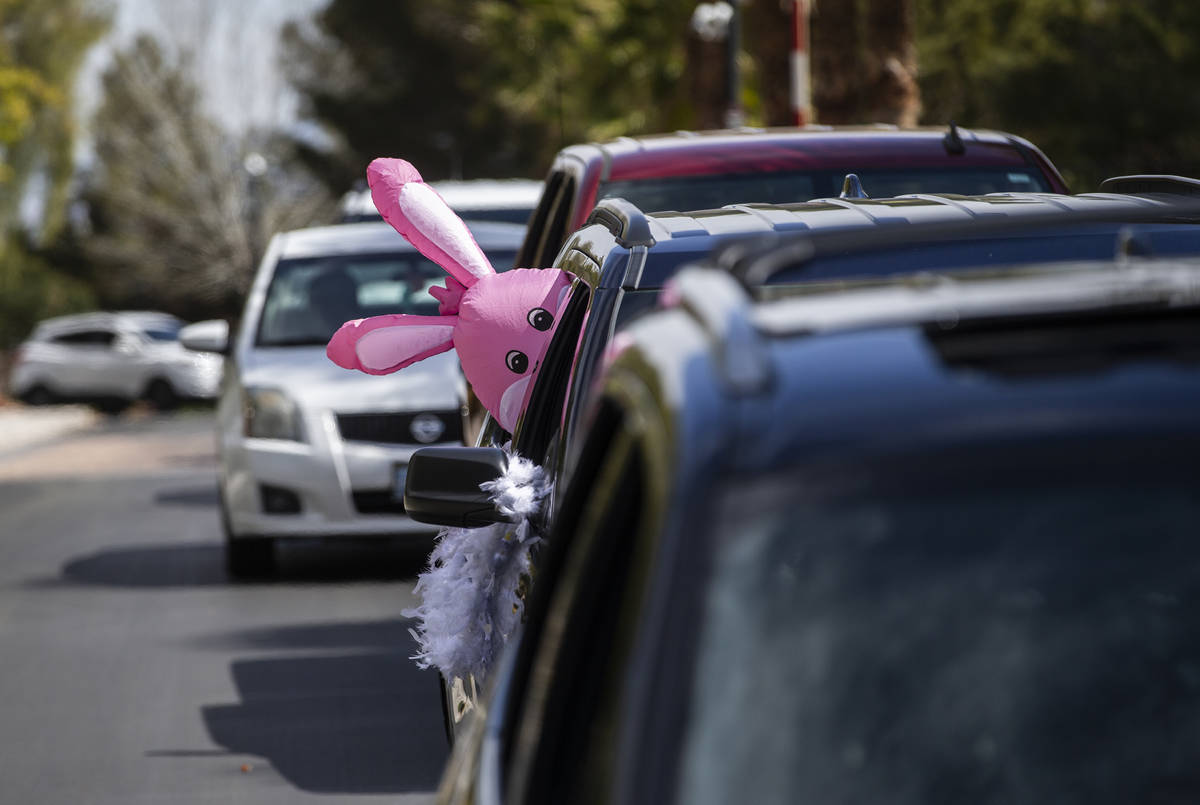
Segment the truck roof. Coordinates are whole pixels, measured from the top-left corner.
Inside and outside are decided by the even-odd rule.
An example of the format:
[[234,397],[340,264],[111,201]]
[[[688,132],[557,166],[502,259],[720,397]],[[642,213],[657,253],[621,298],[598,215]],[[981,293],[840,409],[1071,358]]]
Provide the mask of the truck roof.
[[1029,166],[1030,157],[1034,154],[1065,191],[1061,177],[1040,151],[1027,140],[1005,132],[956,128],[964,148],[960,153],[947,144],[947,129],[934,127],[905,129],[888,126],[808,126],[800,128],[759,129],[753,128],[701,132],[685,131],[574,145],[562,150],[561,155],[587,162],[599,160],[605,164],[600,181],[621,181],[641,178],[679,176],[718,172],[729,174],[762,170],[776,161],[786,170],[829,169],[843,162],[859,169],[908,166],[915,167],[956,162],[969,166]]

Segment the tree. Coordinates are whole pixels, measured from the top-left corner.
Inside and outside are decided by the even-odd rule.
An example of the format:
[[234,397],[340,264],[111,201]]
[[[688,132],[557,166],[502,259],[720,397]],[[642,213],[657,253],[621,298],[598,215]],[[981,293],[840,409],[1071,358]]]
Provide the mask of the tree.
[[[84,54],[105,30],[106,19],[90,11],[88,0],[0,0],[0,121],[0,349],[25,335],[36,319],[89,305],[93,297],[83,283],[57,272],[33,251],[56,235],[61,228],[73,168],[72,155],[75,131],[71,100],[73,86]],[[22,209],[33,212],[22,222]]]
[[81,246],[95,265],[93,277],[103,299],[112,304],[147,306],[194,318],[204,315],[229,315],[236,312],[270,232],[310,224],[328,210],[329,198],[313,181],[281,164],[279,142],[259,133],[235,139],[204,115],[197,87],[189,80],[187,55],[170,59],[153,39],[143,36],[117,55],[102,79],[105,96],[92,125],[97,164],[86,191],[95,231]]
[[34,176],[44,176],[44,203],[37,237],[52,235],[62,220],[73,163],[75,125],[70,102],[75,79],[87,49],[104,33],[107,19],[90,11],[89,0],[0,0],[0,27],[6,34],[0,38],[0,230],[10,234],[18,224],[18,210]]
[[904,126],[916,126],[921,103],[917,82],[917,61],[913,0],[840,0],[815,5],[811,20],[812,99],[817,122],[829,124],[888,123]]
[[338,193],[364,178],[366,164],[375,156],[402,155],[419,166],[428,179],[532,174],[544,134],[528,121],[506,114],[499,99],[495,45],[484,39],[471,22],[472,0],[334,0],[307,25],[291,24],[284,29],[285,66],[293,84],[301,94],[307,115],[335,137],[338,146],[331,152],[297,142],[298,154]]
[[494,76],[502,105],[515,117],[536,120],[552,132],[552,149],[581,140],[661,131],[692,126],[694,117],[687,90],[687,41],[695,0],[592,0],[567,6],[548,0],[514,3],[503,0],[479,0],[475,17],[483,41],[508,44],[494,49]]
[[333,0],[308,26],[292,25],[284,34],[291,79],[303,97],[309,115],[340,141],[333,154],[300,144],[301,152],[337,192],[362,178],[367,161],[378,155],[401,155],[418,165],[428,178],[543,175],[554,152],[570,142],[687,127],[694,123],[686,72],[688,24],[696,0],[594,0],[569,5],[546,0]]
[[1043,148],[1077,190],[1094,189],[1099,179],[1117,174],[1155,172],[1200,175],[1200,98],[1194,88],[1200,72],[1200,44],[1192,34],[1200,24],[1200,5],[1191,0],[1066,0],[920,0],[919,9],[922,90],[927,100],[926,119],[943,121],[952,118],[969,125],[1007,129],[1026,136]]

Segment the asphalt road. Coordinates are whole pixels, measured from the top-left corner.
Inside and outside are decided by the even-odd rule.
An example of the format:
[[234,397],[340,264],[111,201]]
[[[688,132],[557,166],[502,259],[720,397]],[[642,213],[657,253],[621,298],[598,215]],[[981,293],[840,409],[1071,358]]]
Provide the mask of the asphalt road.
[[421,558],[389,544],[289,545],[282,549],[279,576],[267,583],[234,583],[224,574],[217,513],[211,417],[202,412],[162,419],[129,417],[46,444],[0,455],[0,804],[300,803],[429,802],[447,756],[435,675],[410,661],[413,645],[400,611],[413,605],[412,585]]

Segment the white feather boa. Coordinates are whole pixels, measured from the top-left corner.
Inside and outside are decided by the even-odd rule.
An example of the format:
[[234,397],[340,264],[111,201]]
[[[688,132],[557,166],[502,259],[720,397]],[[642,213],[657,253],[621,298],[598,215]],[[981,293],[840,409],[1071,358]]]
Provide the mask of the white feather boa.
[[499,511],[515,520],[472,529],[446,528],[439,535],[426,570],[420,574],[414,591],[422,598],[419,607],[401,612],[404,616],[418,620],[418,627],[411,631],[418,644],[418,653],[414,658],[423,669],[435,665],[447,679],[472,676],[482,682],[505,642],[521,621],[525,603],[518,591],[530,571],[530,548],[541,539],[532,532],[530,518],[538,512],[551,487],[542,468],[519,456],[511,454],[505,475],[480,487],[489,492]]

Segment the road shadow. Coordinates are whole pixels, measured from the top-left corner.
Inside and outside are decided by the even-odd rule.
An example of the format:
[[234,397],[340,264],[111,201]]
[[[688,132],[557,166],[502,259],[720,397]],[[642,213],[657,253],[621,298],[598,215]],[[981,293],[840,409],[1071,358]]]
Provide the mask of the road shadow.
[[423,568],[430,547],[387,540],[372,539],[356,541],[318,542],[314,541],[282,542],[277,546],[276,571],[268,577],[246,581],[232,579],[225,570],[223,545],[218,542],[198,542],[178,544],[132,546],[102,550],[72,559],[62,565],[59,578],[43,583],[45,587],[58,583],[135,588],[199,587],[223,585],[263,585],[297,583],[344,583],[412,580]]
[[165,489],[155,492],[153,500],[156,505],[169,506],[182,506],[215,507],[219,505],[218,491],[215,484],[200,485]]
[[403,617],[362,621],[339,621],[335,623],[295,624],[284,626],[240,629],[188,640],[188,646],[201,649],[240,652],[286,651],[293,652],[317,649],[327,652],[339,650],[358,651],[400,650],[408,655],[415,653],[415,645],[409,631],[414,622]]
[[[447,757],[436,672],[420,670],[410,658],[416,648],[403,620],[390,620],[355,624],[319,624],[247,631],[212,638],[217,644],[265,648],[318,647],[324,653],[280,658],[235,660],[230,667],[240,702],[202,707],[203,720],[213,742],[234,754],[263,756],[277,772],[297,788],[306,792],[348,794],[429,792],[436,788]],[[330,655],[330,649],[342,649],[346,653]]]

